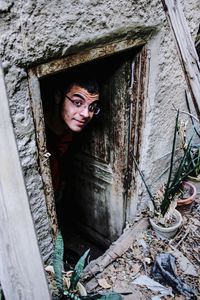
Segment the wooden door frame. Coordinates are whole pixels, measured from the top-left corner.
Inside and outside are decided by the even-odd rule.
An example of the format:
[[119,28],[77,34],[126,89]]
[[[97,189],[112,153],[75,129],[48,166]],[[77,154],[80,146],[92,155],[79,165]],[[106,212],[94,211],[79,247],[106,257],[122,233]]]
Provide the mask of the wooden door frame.
[[129,134],[128,149],[127,166],[126,173],[124,179],[124,204],[126,208],[124,218],[124,224],[129,220],[131,214],[129,213],[130,202],[133,198],[133,194],[136,190],[136,181],[135,179],[137,170],[133,159],[133,155],[139,162],[140,158],[140,153],[142,141],[142,133],[145,123],[145,116],[146,104],[145,100],[146,94],[146,89],[148,85],[149,78],[149,67],[148,50],[144,46],[138,54],[137,54],[132,63],[132,80],[130,90],[130,95],[131,101],[130,106],[130,113]]
[[[68,70],[76,66],[80,66],[84,63],[91,62],[98,59],[107,57],[129,49],[141,47],[145,45],[147,40],[156,32],[156,27],[140,27],[136,27],[137,30],[132,30],[131,33],[127,30],[121,35],[107,37],[106,42],[102,43],[102,41],[95,47],[78,51],[77,53],[71,54],[63,58],[53,60],[49,62],[33,67],[28,70],[29,80],[30,94],[32,105],[33,118],[35,125],[35,129],[37,141],[40,173],[43,181],[44,190],[46,197],[47,209],[54,237],[55,237],[57,230],[57,222],[53,192],[49,162],[49,154],[46,148],[45,125],[43,115],[42,101],[41,97],[39,80],[48,76],[56,74],[60,72]],[[136,112],[136,116],[138,116]]]

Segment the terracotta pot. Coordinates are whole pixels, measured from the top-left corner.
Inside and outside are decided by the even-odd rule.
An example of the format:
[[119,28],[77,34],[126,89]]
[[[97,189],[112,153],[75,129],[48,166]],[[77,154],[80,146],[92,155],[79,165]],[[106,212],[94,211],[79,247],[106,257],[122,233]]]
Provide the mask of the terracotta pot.
[[163,239],[169,239],[173,237],[174,237],[182,223],[182,217],[179,211],[175,209],[173,215],[175,218],[175,224],[170,227],[162,227],[162,226],[155,223],[153,218],[151,219],[150,217],[150,222],[152,227],[156,233],[157,236]]
[[177,206],[188,205],[190,204],[195,200],[196,196],[197,193],[196,188],[192,183],[184,181],[182,184],[185,191],[186,189],[187,191],[190,195],[188,198],[182,199],[178,199],[177,204]]

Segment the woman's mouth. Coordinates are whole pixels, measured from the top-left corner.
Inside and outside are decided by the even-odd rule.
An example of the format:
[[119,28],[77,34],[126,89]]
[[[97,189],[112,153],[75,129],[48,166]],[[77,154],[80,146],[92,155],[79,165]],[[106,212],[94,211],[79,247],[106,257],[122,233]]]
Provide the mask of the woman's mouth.
[[84,127],[85,126],[87,122],[86,121],[82,121],[78,120],[75,119],[76,122],[79,127]]

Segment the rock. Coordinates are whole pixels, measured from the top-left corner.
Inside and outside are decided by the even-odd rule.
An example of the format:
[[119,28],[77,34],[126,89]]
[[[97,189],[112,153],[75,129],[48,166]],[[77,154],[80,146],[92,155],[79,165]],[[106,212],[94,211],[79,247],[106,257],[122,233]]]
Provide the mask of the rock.
[[183,255],[179,250],[175,249],[175,250],[169,252],[171,253],[175,256],[179,264],[180,269],[184,272],[185,275],[191,275],[197,277],[198,277],[198,274],[194,265],[190,262],[188,258]]
[[139,290],[136,285],[135,285],[131,283],[129,284],[123,281],[118,281],[118,279],[115,283],[115,285],[113,287],[113,291],[118,293],[121,294],[122,294],[123,300],[145,300],[146,298]]

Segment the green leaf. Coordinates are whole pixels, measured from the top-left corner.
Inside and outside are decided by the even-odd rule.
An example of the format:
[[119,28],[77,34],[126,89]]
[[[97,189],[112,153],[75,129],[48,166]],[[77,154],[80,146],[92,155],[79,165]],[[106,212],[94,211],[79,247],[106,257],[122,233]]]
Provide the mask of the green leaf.
[[73,289],[75,289],[78,282],[80,278],[82,272],[84,268],[85,262],[86,259],[90,250],[91,249],[88,249],[79,260],[76,265],[74,269],[73,273],[70,279],[70,290]]
[[82,300],[80,297],[75,295],[75,294],[68,291],[64,291],[63,294],[64,295],[65,295],[69,298],[75,300]]
[[122,300],[122,296],[121,295],[117,293],[111,292],[112,293],[107,293],[102,295],[102,294],[89,295],[87,296],[81,297],[82,300],[96,300],[94,299],[101,300]]
[[179,111],[178,109],[177,114],[175,124],[173,140],[172,150],[170,162],[170,167],[168,179],[165,190],[164,198],[160,206],[162,215],[164,216],[169,207],[171,200],[172,200],[169,194],[169,188],[171,180],[172,175],[172,171],[174,159],[175,151],[176,139],[178,127]]
[[63,264],[64,246],[64,244],[62,236],[60,231],[58,231],[55,243],[55,246],[53,260],[53,265],[55,274],[55,278],[57,287],[60,292],[63,292],[63,279],[62,274]]
[[196,177],[199,175],[200,169],[200,145],[192,145],[191,148],[190,154],[188,158],[188,163],[190,163],[190,168],[191,170],[190,175]]
[[174,174],[174,177],[171,183],[166,192],[166,196],[170,199],[172,200],[179,191],[181,186],[182,186],[182,183],[193,171],[195,167],[195,159],[193,162],[191,159],[191,147],[192,136],[191,138],[184,153],[184,156],[182,157],[178,168]]

